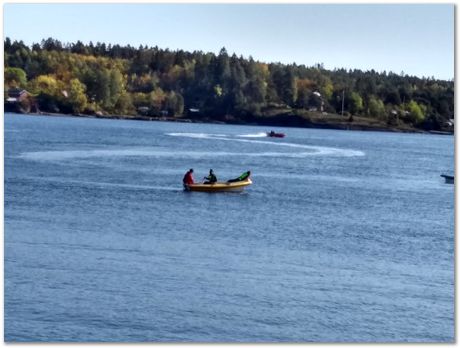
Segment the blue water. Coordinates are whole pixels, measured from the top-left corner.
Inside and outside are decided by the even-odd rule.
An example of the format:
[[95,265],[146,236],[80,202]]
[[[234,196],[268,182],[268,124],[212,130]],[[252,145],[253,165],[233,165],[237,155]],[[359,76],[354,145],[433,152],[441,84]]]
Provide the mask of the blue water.
[[[6,342],[52,341],[195,342],[454,342],[454,186],[445,184],[439,174],[454,172],[454,140],[453,136],[283,128],[275,129],[288,134],[283,140],[264,137],[267,127],[107,120],[5,114],[5,235],[4,326]],[[212,194],[182,191],[182,175],[193,166],[197,180],[213,168],[219,179],[229,179],[251,169],[253,184],[242,193]]]

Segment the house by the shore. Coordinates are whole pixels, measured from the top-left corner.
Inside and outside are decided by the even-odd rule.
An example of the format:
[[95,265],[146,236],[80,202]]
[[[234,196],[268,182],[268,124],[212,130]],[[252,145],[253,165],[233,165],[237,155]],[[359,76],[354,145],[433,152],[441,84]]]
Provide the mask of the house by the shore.
[[26,99],[30,94],[24,89],[14,88],[16,89],[11,89],[7,91],[6,92],[6,102],[9,103],[16,103]]
[[25,113],[29,113],[32,105],[31,100],[31,94],[24,89],[14,88],[9,90],[5,92],[4,105],[6,112],[20,112]]

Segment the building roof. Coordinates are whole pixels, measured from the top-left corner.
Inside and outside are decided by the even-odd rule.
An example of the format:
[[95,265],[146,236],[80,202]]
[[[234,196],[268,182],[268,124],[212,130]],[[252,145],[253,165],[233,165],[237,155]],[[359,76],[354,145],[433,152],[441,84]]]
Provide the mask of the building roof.
[[8,90],[8,97],[14,98],[18,98],[25,94],[25,93],[29,93],[26,90],[22,89],[12,89]]

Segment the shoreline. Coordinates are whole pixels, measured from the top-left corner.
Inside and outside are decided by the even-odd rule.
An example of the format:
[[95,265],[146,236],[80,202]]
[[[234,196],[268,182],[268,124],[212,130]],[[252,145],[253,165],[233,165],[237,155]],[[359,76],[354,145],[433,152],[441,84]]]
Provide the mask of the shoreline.
[[337,122],[315,122],[310,120],[302,119],[293,115],[285,116],[294,120],[293,124],[286,124],[283,117],[276,118],[252,117],[250,121],[225,120],[225,121],[206,118],[198,119],[182,117],[162,117],[135,115],[135,116],[109,115],[68,114],[58,113],[44,113],[46,112],[34,113],[8,112],[13,114],[35,116],[67,117],[84,118],[120,120],[151,121],[189,123],[216,124],[242,125],[251,126],[262,126],[275,127],[298,128],[326,129],[337,130],[360,131],[373,131],[380,132],[425,134],[448,135],[455,135],[455,132],[433,130],[429,131],[420,129],[406,127],[402,128],[394,127],[388,127],[388,128],[366,124],[361,124],[358,122],[351,123]]

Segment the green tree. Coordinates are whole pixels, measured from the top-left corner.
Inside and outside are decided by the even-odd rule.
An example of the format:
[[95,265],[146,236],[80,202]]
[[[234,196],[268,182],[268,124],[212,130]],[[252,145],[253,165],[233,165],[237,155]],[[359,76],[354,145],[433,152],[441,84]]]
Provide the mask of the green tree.
[[55,76],[47,75],[40,75],[34,79],[29,82],[29,88],[31,92],[38,95],[37,99],[40,109],[40,110],[52,112],[60,112],[60,106],[63,99],[65,95],[63,93],[65,89],[61,81],[56,80]]
[[117,112],[117,113],[124,114],[134,114],[136,111],[135,106],[134,108],[133,101],[131,96],[132,95],[125,91],[121,92],[117,101],[114,108]]
[[133,93],[128,95],[132,96],[131,97],[132,103],[136,108],[139,107],[146,107],[150,106],[150,94],[142,93]]
[[243,92],[248,81],[247,80],[246,73],[239,60],[234,54],[230,59],[231,81],[230,99],[229,101],[232,111],[239,113],[243,110],[247,102],[246,96]]
[[331,78],[326,78],[323,85],[320,87],[320,91],[322,95],[325,100],[329,100],[332,96],[334,88],[334,87],[330,79]]
[[184,100],[181,94],[180,94],[173,91],[168,94],[167,95],[165,101],[165,107],[167,110],[169,115],[174,116],[182,115],[182,114],[184,110]]
[[266,95],[267,84],[264,78],[263,73],[259,67],[256,64],[251,71],[249,76],[249,80],[246,85],[245,91],[247,96],[251,102],[258,104],[264,104]]
[[292,66],[284,67],[278,64],[277,65],[273,65],[271,69],[272,73],[272,78],[274,83],[276,87],[277,94],[281,99],[284,103],[290,106],[294,106],[294,104],[297,99],[297,88],[295,75]]
[[350,111],[353,114],[359,114],[363,109],[363,100],[361,96],[356,92],[352,92],[350,95],[349,105]]
[[104,106],[110,104],[110,90],[109,86],[110,78],[109,71],[102,67],[97,64],[89,66],[85,69],[81,80],[87,88],[87,95],[91,101]]
[[79,81],[77,78],[71,80],[69,84],[68,101],[72,108],[74,113],[79,113],[83,111],[87,105],[87,98],[85,92],[86,86]]
[[374,96],[371,96],[368,103],[368,115],[372,117],[379,118],[384,118],[386,114],[385,110],[385,106],[382,100],[381,100]]
[[124,91],[124,83],[123,76],[119,70],[117,69],[113,69],[110,71],[109,78],[109,97],[106,101],[104,105],[109,108],[113,108],[117,102],[120,96]]
[[152,110],[155,114],[159,114],[159,113],[163,108],[166,98],[166,94],[161,88],[157,88],[149,94],[149,105]]
[[221,85],[226,89],[231,75],[230,65],[230,61],[229,57],[225,48],[222,48],[220,51],[218,56],[216,60],[215,77],[215,81]]
[[425,117],[425,113],[426,109],[423,105],[419,104],[413,100],[411,100],[407,105],[406,109],[409,113],[409,121],[415,124],[418,124],[424,121]]
[[54,76],[48,75],[41,75],[30,81],[29,86],[30,90],[34,93],[38,94],[39,93],[43,93],[52,96],[56,97],[59,93],[59,89],[58,82]]
[[26,73],[22,68],[7,67],[4,72],[4,81],[5,87],[10,88],[25,88],[27,84],[27,80]]

